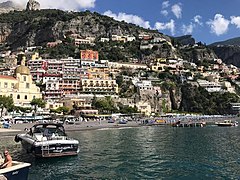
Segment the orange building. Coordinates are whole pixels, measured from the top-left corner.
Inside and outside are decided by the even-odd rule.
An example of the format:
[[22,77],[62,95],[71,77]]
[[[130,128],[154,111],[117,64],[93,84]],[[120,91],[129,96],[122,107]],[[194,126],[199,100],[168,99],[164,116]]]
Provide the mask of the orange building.
[[98,61],[98,51],[88,50],[82,50],[81,49],[80,54],[82,60],[87,60]]

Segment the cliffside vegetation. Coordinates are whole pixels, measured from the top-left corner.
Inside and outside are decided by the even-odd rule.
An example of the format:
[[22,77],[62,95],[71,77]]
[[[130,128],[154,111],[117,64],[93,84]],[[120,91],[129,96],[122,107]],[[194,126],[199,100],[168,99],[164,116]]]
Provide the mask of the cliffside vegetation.
[[182,99],[180,107],[180,110],[187,112],[192,112],[206,114],[222,114],[220,115],[228,114],[232,114],[233,112],[230,103],[234,103],[239,102],[239,97],[235,94],[230,93],[226,92],[225,93],[217,92],[211,93],[207,92],[204,88],[195,86],[193,86],[190,84],[184,84],[181,88],[182,95]]

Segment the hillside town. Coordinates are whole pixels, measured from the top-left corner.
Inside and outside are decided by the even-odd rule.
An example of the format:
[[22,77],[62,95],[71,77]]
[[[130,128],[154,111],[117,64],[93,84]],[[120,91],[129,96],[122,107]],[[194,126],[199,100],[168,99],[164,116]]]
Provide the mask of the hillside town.
[[0,156],[0,180],[37,180],[49,179],[53,180],[68,179],[78,180],[83,179],[239,179],[239,158],[240,76],[240,37],[226,38],[237,36],[240,25],[239,6],[236,2],[224,3],[201,1],[144,1],[132,2],[100,0],[63,0],[59,1],[37,0],[2,0],[0,4]]
[[[101,114],[98,109],[92,106],[94,98],[103,99],[110,96],[114,103],[129,107],[136,108],[137,112],[146,116],[159,115],[163,115],[164,113],[171,112],[171,104],[169,104],[169,94],[163,91],[162,85],[164,81],[153,75],[165,72],[178,76],[181,82],[188,82],[196,86],[200,86],[204,88],[209,92],[226,92],[235,93],[235,87],[226,79],[230,79],[233,81],[238,78],[239,70],[236,66],[224,64],[221,59],[213,59],[209,67],[199,66],[194,63],[188,61],[177,57],[161,58],[155,58],[150,64],[141,64],[137,61],[127,62],[112,62],[111,60],[99,59],[98,51],[88,49],[78,51],[80,59],[75,59],[71,57],[56,59],[48,59],[42,58],[38,51],[41,47],[36,46],[34,47],[27,47],[15,52],[9,51],[2,51],[0,54],[2,60],[0,82],[1,88],[0,92],[1,96],[9,96],[13,98],[14,104],[16,106],[31,108],[31,101],[35,98],[42,98],[46,103],[46,107],[39,111],[48,111],[64,106],[69,107],[69,112],[75,108],[74,115],[82,115],[89,116]],[[145,34],[140,34],[138,38],[142,41],[140,48],[151,48],[155,45],[163,43],[167,43],[172,46],[171,42],[162,39],[151,37]],[[126,97],[122,96],[121,86],[117,80],[120,76],[124,82],[128,82],[133,85],[136,93],[131,96]],[[90,44],[95,42],[94,38],[88,37],[84,39],[80,39],[77,34],[71,35],[74,45],[85,44]],[[120,41],[124,43],[135,40],[135,37],[113,35],[111,41]],[[62,42],[60,40],[55,42],[48,42],[45,46],[53,48]],[[100,41],[109,41],[109,38],[101,38]],[[149,77],[145,74],[150,71]],[[125,74],[122,72],[132,72]]]
[[[120,30],[119,24],[117,30],[111,30],[108,35],[91,34],[90,29],[84,33],[70,21],[70,29],[65,29],[53,41],[49,40],[42,43],[34,43],[30,36],[23,47],[7,40],[11,35],[11,31],[2,27],[0,38],[1,49],[0,54],[0,96],[12,98],[16,111],[38,114],[60,113],[73,115],[77,117],[97,117],[103,114],[119,113],[136,114],[143,116],[159,116],[176,111],[187,111],[179,106],[183,104],[182,93],[178,85],[189,84],[193,87],[201,87],[210,93],[216,92],[238,94],[239,88],[238,78],[239,74],[239,68],[233,65],[226,64],[213,53],[210,49],[200,42],[196,43],[193,38],[185,39],[184,43],[154,31],[139,29],[133,34]],[[40,5],[37,1],[31,0],[27,3],[26,10],[34,15],[40,9]],[[236,102],[231,102],[232,110],[238,113],[240,105]],[[78,19],[92,16],[90,12],[83,14],[77,15]],[[48,10],[41,13],[53,13],[55,16],[64,12]],[[81,28],[86,28],[95,22],[85,22],[82,26],[79,20]],[[69,48],[74,50],[74,58],[70,54]],[[44,105],[40,105],[34,100],[42,100]],[[96,18],[100,16],[95,14]],[[66,14],[62,17],[70,15]]]

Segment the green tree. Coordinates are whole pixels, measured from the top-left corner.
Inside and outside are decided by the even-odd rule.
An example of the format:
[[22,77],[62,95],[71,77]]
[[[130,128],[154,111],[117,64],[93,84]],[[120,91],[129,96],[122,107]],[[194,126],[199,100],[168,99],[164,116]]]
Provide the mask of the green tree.
[[127,114],[137,113],[138,112],[137,107],[133,107],[121,105],[120,104],[119,109],[120,113]]
[[2,96],[0,96],[0,104],[1,112],[1,116],[2,118],[4,108],[8,110],[6,111],[12,111],[14,107],[14,103],[12,97]]
[[57,108],[58,113],[59,112],[61,112],[65,115],[68,114],[70,109],[68,107],[64,106]]
[[123,81],[123,76],[122,75],[118,75],[116,78],[116,82],[120,87],[122,85]]
[[34,107],[35,115],[37,111],[37,107],[39,107],[44,108],[46,104],[46,102],[40,98],[36,98],[32,99],[33,100],[29,103],[33,106],[34,106]]
[[50,109],[50,113],[60,113],[59,109]]
[[97,109],[102,113],[109,113],[116,112],[117,110],[115,106],[113,101],[110,96],[108,96],[103,99],[96,100],[95,104],[95,108]]

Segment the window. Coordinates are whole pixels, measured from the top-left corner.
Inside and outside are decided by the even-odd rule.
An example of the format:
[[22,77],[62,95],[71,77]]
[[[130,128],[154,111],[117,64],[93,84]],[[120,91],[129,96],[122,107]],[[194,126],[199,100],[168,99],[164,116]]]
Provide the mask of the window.
[[14,88],[14,83],[11,83],[11,88]]
[[34,94],[33,99],[35,99],[35,95]]
[[27,95],[25,95],[24,99],[27,100]]
[[17,95],[17,99],[20,99],[20,95]]
[[29,89],[30,88],[30,84],[28,83],[26,83],[26,88]]
[[13,97],[13,94],[10,94],[10,97]]
[[24,81],[26,81],[26,76],[23,77]]
[[6,81],[4,84],[4,88],[8,88],[8,83]]

